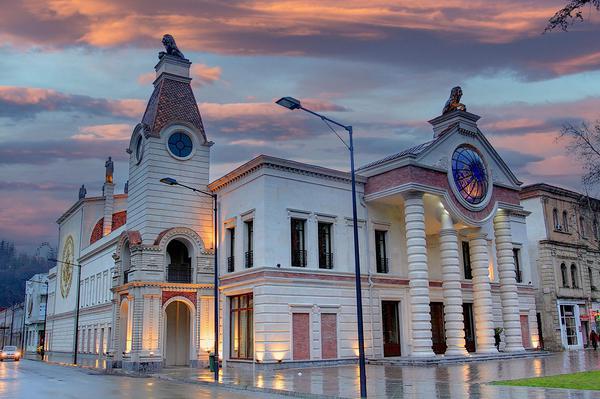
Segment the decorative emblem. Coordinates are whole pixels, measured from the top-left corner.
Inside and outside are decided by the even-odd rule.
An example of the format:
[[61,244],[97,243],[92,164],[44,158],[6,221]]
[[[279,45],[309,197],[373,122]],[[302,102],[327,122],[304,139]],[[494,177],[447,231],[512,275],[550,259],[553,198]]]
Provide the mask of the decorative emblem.
[[73,274],[74,252],[74,242],[72,236],[68,236],[65,243],[63,250],[62,261],[60,269],[60,285],[62,297],[65,298],[68,296],[72,282]]
[[486,198],[488,191],[488,174],[484,163],[478,152],[473,148],[469,146],[460,146],[454,152],[452,156],[452,173],[454,182],[459,195],[469,204],[477,206],[481,204]]

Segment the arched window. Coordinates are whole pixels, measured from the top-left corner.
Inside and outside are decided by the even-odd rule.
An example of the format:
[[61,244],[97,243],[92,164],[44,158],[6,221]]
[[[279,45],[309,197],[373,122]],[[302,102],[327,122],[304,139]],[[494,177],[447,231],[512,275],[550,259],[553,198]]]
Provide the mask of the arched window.
[[131,255],[129,241],[124,243],[124,244],[121,250],[120,259],[121,257],[121,264],[123,283],[125,284],[129,282],[129,276],[131,265]]
[[567,232],[569,231],[569,227],[568,216],[567,211],[563,211],[562,215],[563,221],[563,227],[562,225],[563,231]]
[[593,277],[593,273],[591,267],[588,267],[588,276],[589,280],[590,288],[592,291],[596,291],[596,286],[595,288]]
[[579,227],[581,236],[584,238],[586,237],[585,225],[585,221],[583,216],[582,215],[579,219]]
[[191,260],[188,249],[185,244],[177,240],[172,240],[167,246],[167,282],[186,283],[191,283]]
[[567,268],[565,264],[563,262],[561,265],[561,272],[562,286],[565,287],[569,287],[568,278]]
[[560,230],[560,227],[558,215],[558,210],[555,208],[554,208],[552,213],[553,217],[553,221],[554,229],[559,230]]
[[571,267],[571,280],[572,288],[579,288],[578,280],[577,275],[577,268],[575,264],[572,264]]

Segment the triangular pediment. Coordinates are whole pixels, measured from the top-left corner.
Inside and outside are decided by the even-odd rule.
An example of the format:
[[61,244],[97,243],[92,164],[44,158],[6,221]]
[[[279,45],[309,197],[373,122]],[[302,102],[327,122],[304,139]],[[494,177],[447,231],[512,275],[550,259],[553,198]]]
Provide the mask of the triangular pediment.
[[485,163],[487,170],[491,177],[493,184],[503,186],[508,188],[517,189],[522,184],[511,170],[510,168],[479,129],[475,123],[461,124],[459,115],[459,121],[449,125],[443,130],[439,131],[438,135],[431,144],[414,158],[413,163],[426,167],[437,169],[443,171],[450,172],[452,156],[455,150],[461,146],[470,146],[476,149]]

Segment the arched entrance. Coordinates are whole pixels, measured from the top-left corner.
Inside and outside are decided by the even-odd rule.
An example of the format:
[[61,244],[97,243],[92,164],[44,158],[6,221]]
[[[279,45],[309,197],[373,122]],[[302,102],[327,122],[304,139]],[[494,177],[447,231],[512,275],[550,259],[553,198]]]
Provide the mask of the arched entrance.
[[177,300],[170,303],[165,309],[166,319],[166,346],[165,357],[167,366],[188,366],[190,361],[190,323],[191,317],[190,310],[187,304],[181,301]]
[[119,338],[121,352],[119,355],[130,352],[131,350],[131,332],[129,320],[129,302],[126,298],[121,302],[119,318],[120,340]]

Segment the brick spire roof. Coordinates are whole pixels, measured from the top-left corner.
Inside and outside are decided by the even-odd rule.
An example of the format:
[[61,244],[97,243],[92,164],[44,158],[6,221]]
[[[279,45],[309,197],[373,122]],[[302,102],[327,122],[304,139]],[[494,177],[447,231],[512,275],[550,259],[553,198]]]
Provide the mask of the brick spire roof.
[[189,78],[185,80],[178,77],[171,77],[164,73],[155,83],[155,87],[149,101],[143,117],[142,122],[150,132],[151,135],[157,137],[162,129],[171,122],[186,122],[197,128],[206,139],[204,127],[196,101],[191,87]]

